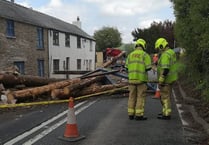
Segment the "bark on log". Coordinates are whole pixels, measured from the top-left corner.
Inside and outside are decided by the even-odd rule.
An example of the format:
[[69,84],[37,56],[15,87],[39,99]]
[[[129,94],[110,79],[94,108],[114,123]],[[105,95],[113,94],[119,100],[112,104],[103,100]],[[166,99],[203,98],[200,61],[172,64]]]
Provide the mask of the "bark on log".
[[5,87],[14,87],[14,86],[23,84],[28,87],[41,86],[54,82],[57,82],[61,80],[57,79],[51,79],[42,77],[26,75],[16,75],[12,74],[0,73],[0,83],[4,84]]
[[66,99],[70,96],[77,97],[86,95],[93,94],[105,91],[114,89],[119,88],[125,86],[127,86],[127,83],[123,83],[111,85],[99,85],[95,83],[96,84],[92,84],[91,86],[81,89],[72,90],[72,91],[68,93],[69,94],[63,93],[66,95],[61,96],[63,95],[58,95],[57,98],[62,99]]
[[52,99],[61,98],[59,99],[66,98],[68,97],[68,94],[65,94],[64,89],[54,89],[51,91],[51,95]]
[[81,79],[77,78],[75,79],[67,80],[53,83],[39,87],[31,88],[17,91],[13,91],[7,94],[8,102],[11,103],[13,98],[14,99],[15,99],[27,97],[31,97],[39,95],[50,91],[54,89],[63,88],[74,83],[76,83],[81,81]]
[[64,87],[64,89],[56,89],[51,91],[51,95],[52,99],[58,98],[61,99],[65,99],[70,97],[71,93],[71,92],[75,91],[73,92],[77,91],[75,92],[79,91],[78,92],[85,87],[87,87],[94,83],[101,81],[103,81],[101,80],[105,78],[102,76],[99,77],[95,77],[90,79],[86,79],[82,80],[82,82],[75,83],[68,86]]
[[101,80],[105,77],[101,76],[99,77],[93,77],[95,78],[86,79],[81,82],[74,84],[71,85],[64,88],[64,94],[69,94],[74,90],[79,90],[85,87],[88,87],[89,85],[99,81],[103,81]]
[[129,84],[125,83],[121,83],[119,84],[104,85],[100,86],[95,86],[88,88],[84,88],[86,89],[81,90],[78,92],[72,92],[72,96],[79,97],[77,96],[82,96],[86,95],[93,94],[105,91],[114,89],[126,86]]
[[105,68],[114,63],[120,58],[124,55],[125,55],[125,51],[122,51],[119,55],[114,57],[110,60],[103,64],[104,69]]

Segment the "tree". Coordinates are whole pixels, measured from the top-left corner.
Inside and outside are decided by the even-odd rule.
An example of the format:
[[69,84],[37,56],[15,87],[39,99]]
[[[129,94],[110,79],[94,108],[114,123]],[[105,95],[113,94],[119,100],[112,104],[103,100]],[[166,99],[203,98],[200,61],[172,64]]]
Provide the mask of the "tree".
[[155,53],[154,46],[155,42],[159,37],[163,37],[166,38],[171,48],[173,48],[174,40],[174,23],[168,20],[165,20],[167,21],[156,23],[158,22],[153,22],[149,28],[142,29],[138,28],[133,31],[132,32],[132,36],[133,36],[135,41],[139,38],[143,38],[147,43],[147,52],[150,53]]
[[94,36],[93,37],[95,38],[96,42],[96,51],[103,51],[107,48],[111,48],[118,47],[121,45],[122,41],[121,34],[118,30],[117,28],[109,27],[103,27],[103,28],[94,32]]
[[126,52],[126,55],[130,54],[134,49],[135,45],[136,44],[129,43],[131,44],[124,44],[119,47],[119,49],[120,49]]
[[186,51],[185,62],[187,67],[186,72],[188,73],[186,73],[197,86],[202,92],[202,94],[208,98],[209,100],[209,75],[208,77],[209,69],[209,41],[208,37],[209,33],[209,1],[207,0],[170,0],[173,2],[174,6],[174,12],[176,17],[175,34],[176,37],[178,42]]

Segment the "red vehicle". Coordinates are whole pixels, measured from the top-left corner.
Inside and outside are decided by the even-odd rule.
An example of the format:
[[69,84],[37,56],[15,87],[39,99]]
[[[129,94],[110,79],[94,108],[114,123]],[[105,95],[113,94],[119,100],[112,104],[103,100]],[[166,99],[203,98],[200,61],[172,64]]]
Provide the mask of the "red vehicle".
[[120,54],[122,51],[118,49],[114,48],[107,48],[106,51],[106,56],[110,57],[114,57]]

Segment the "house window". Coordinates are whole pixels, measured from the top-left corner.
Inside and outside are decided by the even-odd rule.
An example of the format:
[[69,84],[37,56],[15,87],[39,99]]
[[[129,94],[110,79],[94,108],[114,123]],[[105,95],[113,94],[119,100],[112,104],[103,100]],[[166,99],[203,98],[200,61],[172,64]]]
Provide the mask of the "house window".
[[59,45],[59,32],[57,31],[53,31],[53,45]]
[[93,69],[92,68],[92,60],[89,60],[89,70]]
[[77,59],[77,70],[81,70],[81,59]]
[[90,42],[90,52],[93,51],[93,45],[91,39]]
[[39,59],[38,62],[38,76],[44,77],[44,60]]
[[84,49],[85,47],[85,45],[87,41],[86,39],[82,39],[82,44]]
[[59,71],[59,59],[54,59],[53,62],[53,71]]
[[44,47],[44,41],[43,32],[43,28],[39,28],[41,27],[37,28],[37,46],[39,49],[43,49]]
[[81,48],[81,37],[77,36],[77,48]]
[[86,70],[89,70],[88,61],[87,59],[86,62]]
[[14,28],[14,21],[12,20],[7,20],[7,36],[12,37],[16,36],[15,35]]
[[25,66],[24,61],[15,61],[14,64],[15,65],[18,67],[20,74],[25,74]]
[[65,37],[65,45],[66,47],[70,47],[70,34],[67,34],[66,32]]

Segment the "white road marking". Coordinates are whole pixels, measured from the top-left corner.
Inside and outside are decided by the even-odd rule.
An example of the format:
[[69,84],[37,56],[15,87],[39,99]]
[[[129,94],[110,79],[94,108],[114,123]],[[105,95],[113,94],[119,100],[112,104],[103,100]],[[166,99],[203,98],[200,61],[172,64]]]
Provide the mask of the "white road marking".
[[[67,121],[66,117],[65,119],[62,120],[52,126],[45,130],[41,132],[41,133],[34,137],[29,140],[22,145],[31,145],[45,136],[51,132],[55,129],[57,128]],[[94,101],[92,102],[76,111],[75,110],[75,115],[79,114],[81,112],[96,102],[97,101]]]
[[[176,106],[181,120],[182,124],[182,125],[187,126],[189,125],[189,123],[183,119],[182,114],[184,111],[183,111],[179,108],[182,107],[182,104],[178,104],[176,103]],[[176,96],[174,91],[172,88],[172,92],[174,97],[175,102],[178,102],[177,101]]]
[[[68,110],[67,110],[65,111],[64,111],[56,116],[55,116],[52,118],[48,120],[47,121],[42,123],[41,125],[37,126],[32,129],[28,131],[23,133],[23,134],[20,135],[5,143],[4,145],[12,145],[23,139],[37,131],[41,129],[42,128],[43,128],[54,121],[58,119],[67,114]],[[76,105],[75,104],[75,108],[76,108],[87,102],[88,101],[85,101],[80,103]]]

